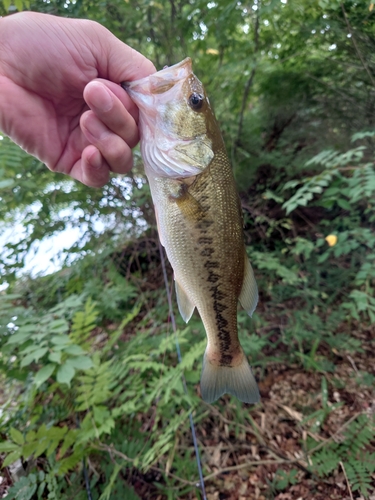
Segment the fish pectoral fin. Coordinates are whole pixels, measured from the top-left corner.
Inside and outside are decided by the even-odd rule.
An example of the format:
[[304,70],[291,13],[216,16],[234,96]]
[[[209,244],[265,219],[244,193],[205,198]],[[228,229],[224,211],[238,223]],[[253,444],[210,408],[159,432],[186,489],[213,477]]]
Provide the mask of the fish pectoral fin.
[[202,206],[198,201],[189,191],[189,186],[185,184],[182,184],[180,196],[174,198],[174,200],[177,204],[182,213],[188,220],[193,221],[198,221],[202,219],[205,214],[204,210]]
[[205,352],[203,366],[200,384],[201,394],[204,401],[208,403],[212,403],[224,394],[228,393],[237,397],[240,401],[253,404],[259,402],[260,396],[256,381],[245,355],[243,353],[243,359],[240,365],[232,367],[230,366],[218,366],[210,363]]
[[241,292],[239,298],[240,303],[246,312],[251,316],[255,310],[258,302],[258,291],[257,284],[255,279],[254,272],[248,258],[248,257],[245,251],[244,256],[245,261],[244,272],[244,278]]
[[175,285],[177,300],[179,311],[184,321],[188,323],[194,311],[195,306],[190,300],[186,293],[179,283],[175,279]]

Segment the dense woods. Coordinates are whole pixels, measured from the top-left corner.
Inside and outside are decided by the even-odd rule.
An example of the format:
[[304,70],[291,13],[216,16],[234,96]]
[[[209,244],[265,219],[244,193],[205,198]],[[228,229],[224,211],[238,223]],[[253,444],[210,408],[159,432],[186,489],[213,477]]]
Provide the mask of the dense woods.
[[[188,415],[193,414],[208,499],[374,499],[375,489],[375,293],[375,7],[371,1],[305,0],[83,0],[1,1],[0,16],[21,9],[99,21],[125,42],[150,58],[159,69],[191,56],[195,73],[203,81],[219,121],[241,196],[247,248],[258,282],[261,300],[252,319],[239,311],[240,337],[260,386],[261,403],[250,407],[227,395],[211,406],[200,399],[199,381],[206,334],[196,313],[187,326],[180,319],[174,302],[182,361],[178,363],[151,200],[138,149],[134,151],[135,165],[129,177],[114,176],[103,189],[93,189],[51,172],[4,137],[0,137],[0,365],[0,456],[2,462],[0,492],[8,499],[202,499]],[[75,242],[67,249],[62,246],[51,269],[45,261],[36,274],[28,264],[32,255],[58,234],[76,234]],[[184,393],[183,374],[189,391]]]

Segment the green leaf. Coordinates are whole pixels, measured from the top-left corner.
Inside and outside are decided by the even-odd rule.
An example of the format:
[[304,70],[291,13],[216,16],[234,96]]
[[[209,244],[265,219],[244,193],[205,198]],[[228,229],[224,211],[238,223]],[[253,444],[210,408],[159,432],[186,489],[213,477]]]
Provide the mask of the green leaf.
[[64,352],[65,352],[72,355],[77,356],[81,355],[85,353],[84,349],[78,345],[73,344],[63,348]]
[[[41,346],[42,345],[36,344],[31,344],[29,345],[20,351],[20,356],[25,355],[29,353],[37,351]],[[45,341],[44,341],[40,344],[45,344]]]
[[6,179],[2,181],[0,181],[0,189],[2,189],[10,187],[14,185],[15,183],[16,182],[12,179]]
[[26,437],[26,441],[29,442],[34,441],[36,436],[36,432],[33,430],[31,430],[27,432]]
[[26,356],[25,357],[21,362],[21,367],[27,366],[33,361],[37,361],[47,353],[48,349],[47,347],[42,347],[44,348],[39,348]]
[[72,343],[68,335],[62,335],[64,334],[56,336],[55,336],[51,338],[51,342],[54,344],[59,345],[64,345]]
[[24,367],[30,365],[34,360],[34,353],[30,353],[22,359],[21,363],[21,367]]
[[33,442],[26,443],[23,447],[23,448],[22,452],[24,456],[28,457],[31,455],[33,455],[38,447],[39,441],[31,441]]
[[49,326],[49,329],[51,333],[65,333],[69,330],[69,326],[68,322],[64,319],[59,319],[51,322]]
[[361,132],[357,133],[352,136],[351,141],[354,142],[359,139],[362,139],[366,137],[372,137],[375,135],[375,131],[364,131],[366,132]]
[[2,466],[3,468],[8,466],[10,465],[20,458],[22,454],[22,448],[21,448],[18,450],[14,451],[8,455],[7,456],[3,462]]
[[65,362],[68,364],[73,367],[77,369],[83,370],[87,370],[93,367],[93,363],[91,359],[87,356],[79,356],[75,358],[70,358]]
[[18,445],[14,443],[9,441],[5,441],[0,443],[0,452],[4,452],[6,453],[20,449]]
[[31,337],[32,333],[30,332],[18,332],[14,334],[12,334],[7,343],[8,344],[21,344],[25,342]]
[[341,208],[345,210],[350,210],[352,209],[352,205],[346,200],[342,198],[338,198],[340,199],[337,199],[337,203],[340,207]]
[[61,355],[62,357],[61,351],[54,351],[49,354],[48,359],[53,362],[60,364],[61,360]]
[[48,349],[48,347],[41,347],[33,352],[34,357],[35,361],[37,361],[41,358],[47,353]]
[[6,498],[19,500],[31,500],[33,497],[37,489],[37,486],[34,473],[26,477],[21,477],[8,491]]
[[66,435],[63,443],[60,449],[60,456],[63,457],[68,449],[69,448],[76,442],[77,436],[77,430],[71,429]]
[[11,0],[3,0],[3,4],[5,11],[9,12],[8,11],[11,5]]
[[24,438],[22,433],[18,430],[12,427],[10,429],[10,435],[12,439],[15,443],[19,445],[23,445],[24,443]]
[[58,369],[57,374],[57,382],[61,384],[66,383],[69,387],[71,381],[75,374],[75,369],[70,364],[66,363],[65,363]]
[[51,376],[57,366],[54,364],[47,364],[47,365],[40,369],[37,373],[34,378],[34,382],[37,387],[41,385]]
[[17,9],[20,13],[23,9],[23,1],[21,0],[13,0],[14,4],[17,8]]
[[70,470],[74,469],[78,463],[82,460],[82,458],[84,455],[85,451],[83,447],[80,447],[80,449],[74,451],[74,453],[66,458],[63,459],[59,461],[58,466],[58,473],[64,475]]
[[99,500],[110,500],[112,494],[112,490],[116,481],[118,474],[124,466],[124,464],[119,464],[115,463],[115,465],[109,481],[106,487],[100,497]]

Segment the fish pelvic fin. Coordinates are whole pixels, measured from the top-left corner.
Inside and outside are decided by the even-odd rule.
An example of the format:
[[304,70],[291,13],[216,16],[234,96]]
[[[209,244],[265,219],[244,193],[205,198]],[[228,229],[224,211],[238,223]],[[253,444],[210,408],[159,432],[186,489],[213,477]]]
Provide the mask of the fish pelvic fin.
[[179,311],[184,321],[188,323],[194,311],[195,306],[190,300],[188,296],[184,290],[179,283],[175,279],[175,285],[177,301]]
[[251,316],[255,310],[258,302],[258,291],[257,284],[255,279],[254,272],[248,258],[246,252],[244,254],[245,263],[244,270],[244,278],[239,300],[242,306],[247,313]]
[[208,403],[212,403],[226,393],[236,396],[240,401],[253,404],[259,402],[260,396],[256,381],[245,355],[243,354],[241,363],[236,366],[218,366],[211,363],[208,359],[206,350],[203,361],[203,366],[200,384],[201,394],[204,401]]

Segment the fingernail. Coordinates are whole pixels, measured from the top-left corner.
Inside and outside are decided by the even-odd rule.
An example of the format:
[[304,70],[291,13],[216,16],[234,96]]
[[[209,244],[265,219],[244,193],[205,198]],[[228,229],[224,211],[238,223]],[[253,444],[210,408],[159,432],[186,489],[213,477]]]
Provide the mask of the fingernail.
[[105,87],[105,86],[95,82],[90,84],[91,88],[89,100],[88,104],[94,108],[99,111],[106,112],[110,111],[113,105],[113,100],[112,96],[109,92]]

